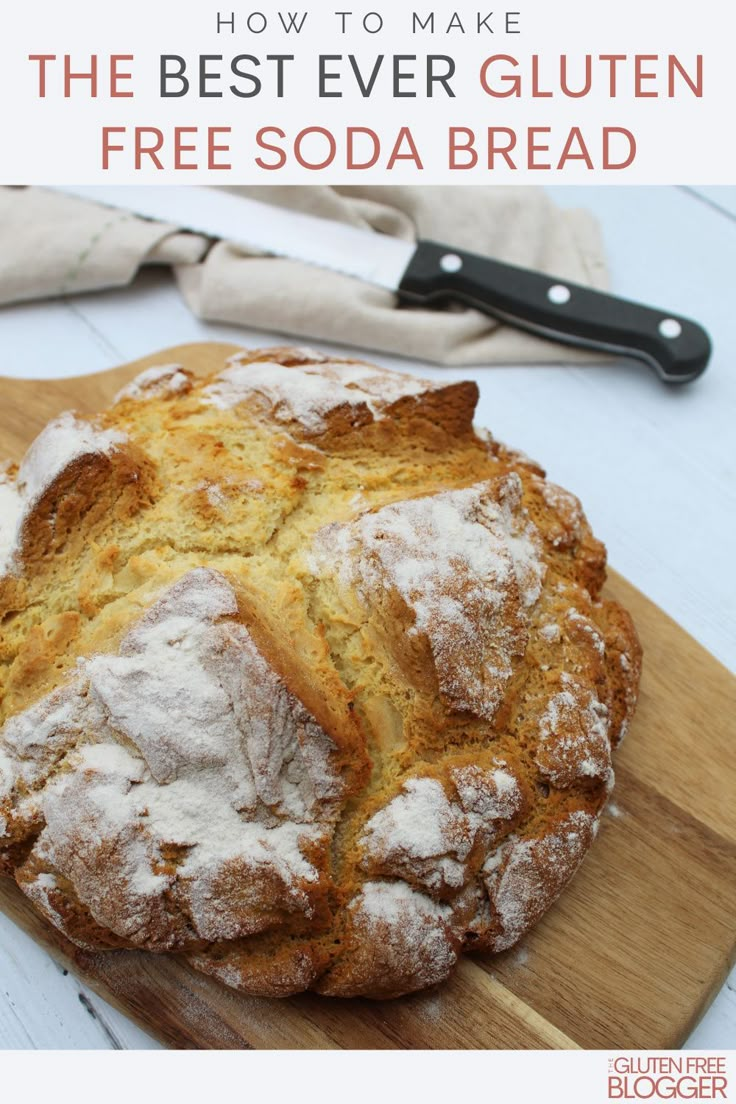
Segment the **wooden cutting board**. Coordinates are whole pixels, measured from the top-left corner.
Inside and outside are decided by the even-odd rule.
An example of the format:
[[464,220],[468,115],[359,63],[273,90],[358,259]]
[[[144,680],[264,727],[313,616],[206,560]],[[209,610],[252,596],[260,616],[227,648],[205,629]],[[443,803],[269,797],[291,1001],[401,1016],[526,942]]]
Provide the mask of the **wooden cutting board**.
[[[608,591],[631,610],[646,652],[640,704],[632,729],[616,759],[617,787],[594,847],[567,891],[520,947],[495,957],[465,959],[450,982],[432,991],[391,1002],[328,999],[310,995],[279,1001],[244,997],[195,972],[175,958],[135,952],[81,953],[38,919],[12,881],[0,878],[0,908],[103,996],[157,1036],[177,1048],[670,1048],[683,1042],[725,977],[736,951],[736,740],[736,680],[711,655],[622,578],[611,572]],[[0,379],[0,457],[18,458],[37,431],[62,409],[96,412],[132,375],[153,364],[178,362],[200,370],[221,362],[235,347],[211,344],[182,346],[99,375],[40,383]]]

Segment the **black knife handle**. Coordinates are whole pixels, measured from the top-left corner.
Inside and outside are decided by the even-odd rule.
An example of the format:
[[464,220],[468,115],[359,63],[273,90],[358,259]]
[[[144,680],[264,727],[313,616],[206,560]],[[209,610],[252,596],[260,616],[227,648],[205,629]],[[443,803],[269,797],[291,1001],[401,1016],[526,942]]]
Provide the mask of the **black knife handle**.
[[652,365],[664,381],[681,384],[697,378],[706,368],[711,354],[711,341],[706,331],[698,324],[682,316],[619,298],[557,278],[429,241],[420,241],[398,289],[400,300],[417,305],[435,305],[453,301],[472,306],[511,325],[560,342],[631,356]]

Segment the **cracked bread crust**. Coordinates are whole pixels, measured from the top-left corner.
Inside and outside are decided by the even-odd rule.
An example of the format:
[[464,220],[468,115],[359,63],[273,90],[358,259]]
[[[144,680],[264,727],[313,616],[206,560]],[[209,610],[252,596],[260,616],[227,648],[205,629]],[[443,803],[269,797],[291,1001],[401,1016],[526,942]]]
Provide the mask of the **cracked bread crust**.
[[540,919],[573,875],[590,845],[613,781],[611,753],[627,729],[636,701],[642,655],[630,617],[618,604],[600,599],[606,557],[574,496],[546,481],[540,466],[473,429],[476,385],[423,380],[297,348],[237,353],[215,375],[199,379],[177,364],[147,369],[94,421],[64,414],[43,431],[20,465],[0,474],[0,872],[12,877],[48,920],[80,947],[183,953],[195,967],[253,995],[284,996],[307,989],[337,996],[392,997],[442,981],[465,949],[496,953],[512,946]]

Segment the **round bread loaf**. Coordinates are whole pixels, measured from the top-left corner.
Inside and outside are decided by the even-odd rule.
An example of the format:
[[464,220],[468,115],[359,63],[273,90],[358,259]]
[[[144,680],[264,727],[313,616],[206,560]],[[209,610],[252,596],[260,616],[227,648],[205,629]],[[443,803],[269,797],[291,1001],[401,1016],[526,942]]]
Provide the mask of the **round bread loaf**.
[[548,909],[585,856],[613,782],[611,751],[626,730],[637,696],[641,652],[630,618],[618,604],[600,599],[606,557],[573,495],[546,481],[539,466],[474,429],[475,384],[428,381],[306,351],[279,348],[236,355],[205,379],[172,364],[144,371],[96,420],[65,413],[46,427],[20,463],[0,476],[0,864],[47,919],[79,947],[183,953],[195,967],[253,995],[283,996],[307,989],[338,996],[392,997],[444,980],[463,950],[498,952],[513,946]]

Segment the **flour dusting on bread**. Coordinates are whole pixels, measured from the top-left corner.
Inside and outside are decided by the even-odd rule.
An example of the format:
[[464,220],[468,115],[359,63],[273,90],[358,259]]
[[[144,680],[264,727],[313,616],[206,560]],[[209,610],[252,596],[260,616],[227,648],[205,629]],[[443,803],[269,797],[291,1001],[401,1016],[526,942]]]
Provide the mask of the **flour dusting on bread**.
[[190,390],[192,386],[191,375],[178,364],[155,366],[140,373],[115,396],[114,404],[125,400],[136,401],[144,401],[148,399],[180,395]]
[[16,569],[24,523],[34,507],[53,484],[54,480],[86,457],[106,456],[126,442],[126,435],[116,430],[102,429],[70,412],[65,412],[48,424],[34,441],[21,462],[15,480],[11,483],[4,475],[0,481],[0,574]]
[[363,515],[348,525],[334,525],[318,533],[312,563],[316,573],[338,573],[347,585],[354,585],[368,606],[378,602],[386,588],[395,588],[413,615],[410,632],[427,636],[440,689],[455,708],[492,719],[518,659],[523,655],[529,628],[529,611],[539,595],[545,568],[539,553],[539,538],[521,507],[521,484],[514,472],[497,484],[478,484],[468,488],[400,502]]
[[[303,849],[323,847],[340,793],[340,780],[330,765],[331,741],[268,665],[242,624],[232,620],[239,612],[234,592],[221,575],[203,568],[190,572],[160,598],[123,638],[118,653],[81,660],[74,681],[47,703],[43,749],[54,749],[54,758],[35,762],[34,783],[46,772],[45,785],[37,800],[44,826],[25,864],[39,877],[60,876],[99,924],[136,944],[143,929],[146,946],[172,947],[180,943],[183,918],[188,916],[186,943],[192,934],[209,939],[235,938],[259,930],[270,910],[312,912],[307,883],[319,880]],[[17,757],[17,781],[24,769],[23,742],[34,738],[27,725],[14,733],[12,718],[6,727],[7,746]],[[113,893],[105,875],[112,863],[117,873]],[[14,780],[4,771],[5,792]]]
[[332,362],[325,360],[295,366],[267,360],[256,362],[235,357],[230,364],[204,392],[207,401],[220,409],[228,409],[256,396],[266,402],[269,415],[278,423],[296,422],[309,434],[318,435],[327,430],[329,414],[343,406],[353,410],[363,410],[369,418],[380,418],[387,407],[405,397],[418,395],[435,386],[430,382],[406,375],[401,375],[360,362]]

